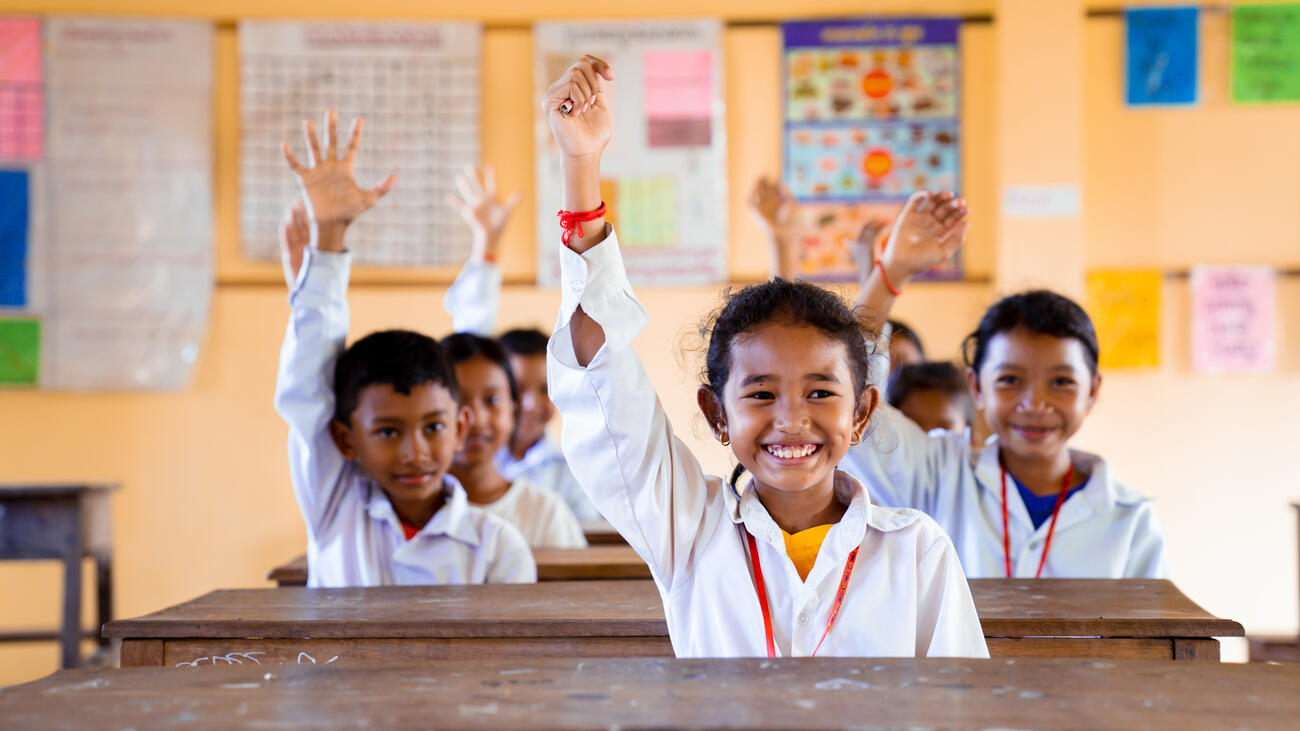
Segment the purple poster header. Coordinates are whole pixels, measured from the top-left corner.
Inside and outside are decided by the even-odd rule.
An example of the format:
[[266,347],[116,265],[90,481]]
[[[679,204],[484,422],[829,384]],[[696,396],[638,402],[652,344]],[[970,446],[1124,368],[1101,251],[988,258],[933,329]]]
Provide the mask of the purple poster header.
[[950,44],[956,44],[961,20],[948,18],[856,18],[830,21],[800,21],[783,23],[784,46],[787,50],[799,47],[857,46],[880,46]]

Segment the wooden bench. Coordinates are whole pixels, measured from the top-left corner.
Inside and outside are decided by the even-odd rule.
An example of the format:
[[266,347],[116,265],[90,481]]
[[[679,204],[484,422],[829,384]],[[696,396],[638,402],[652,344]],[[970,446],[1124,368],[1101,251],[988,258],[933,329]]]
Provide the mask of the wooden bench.
[[[649,569],[633,549],[623,543],[594,543],[589,548],[549,549],[534,549],[533,554],[537,564],[539,581],[559,581],[609,579],[651,579]],[[276,582],[278,586],[305,586],[308,578],[308,559],[303,555],[272,569],[266,579]]]
[[895,727],[1112,728],[1294,728],[1300,713],[1300,668],[1288,665],[1167,663],[1150,661],[1025,658],[1015,660],[798,658],[681,660],[648,658],[475,660],[418,666],[356,667],[317,664],[241,665],[179,671],[156,668],[63,672],[0,692],[0,717],[12,728],[225,728],[410,728],[483,726],[498,728],[719,727],[789,728]]
[[[649,581],[584,581],[510,585],[309,589],[301,587],[217,591],[153,614],[108,623],[103,635],[122,640],[122,666],[229,664],[251,660],[272,664],[293,661],[301,654],[320,662],[366,663],[495,657],[670,656],[672,651],[658,591]],[[995,656],[1056,656],[1218,661],[1218,637],[1243,635],[1241,624],[1209,615],[1166,580],[972,580],[972,591],[991,653]]]

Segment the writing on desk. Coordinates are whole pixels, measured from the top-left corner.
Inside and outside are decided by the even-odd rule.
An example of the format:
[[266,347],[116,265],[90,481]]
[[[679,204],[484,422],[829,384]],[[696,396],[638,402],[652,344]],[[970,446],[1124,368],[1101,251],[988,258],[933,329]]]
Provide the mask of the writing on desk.
[[[256,656],[268,654],[261,651],[251,652],[233,652],[222,655],[204,656],[191,661],[177,662],[174,667],[197,667],[206,662],[210,665],[215,665],[219,662],[223,662],[229,665],[236,664],[244,665],[246,660],[258,665],[264,664]],[[296,664],[318,664],[315,657],[303,651],[299,651],[296,660]],[[328,660],[319,664],[327,665],[339,659],[339,656],[335,655]],[[278,664],[282,665],[285,661],[281,660]]]

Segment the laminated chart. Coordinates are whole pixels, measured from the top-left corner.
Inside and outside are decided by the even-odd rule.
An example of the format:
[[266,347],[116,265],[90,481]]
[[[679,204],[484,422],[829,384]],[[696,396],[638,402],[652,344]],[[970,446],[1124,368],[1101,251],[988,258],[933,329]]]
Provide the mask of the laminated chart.
[[1200,373],[1266,373],[1275,369],[1277,357],[1277,325],[1274,269],[1266,266],[1198,266],[1191,269],[1190,284],[1192,300],[1192,347],[1194,368]]
[[47,154],[49,202],[44,314],[42,385],[60,388],[183,388],[204,333],[212,284],[212,25],[204,22],[58,17],[45,21],[49,122]]
[[[783,23],[783,42],[785,183],[800,205],[800,266],[803,276],[827,280],[854,279],[857,271],[847,249],[867,220],[880,217],[892,220],[910,194],[917,189],[961,191],[958,20],[893,18]],[[958,259],[931,273],[930,277],[957,278],[962,274]]]
[[358,264],[397,267],[460,263],[469,254],[470,234],[459,215],[445,203],[446,194],[454,192],[454,177],[464,166],[479,164],[480,62],[481,26],[469,23],[240,22],[241,106],[240,212],[242,252],[252,259],[279,261],[277,231],[286,206],[301,193],[280,151],[282,141],[289,141],[300,161],[307,162],[302,122],[313,118],[324,149],[324,110],[337,109],[341,150],[355,116],[365,116],[365,132],[355,168],[361,187],[372,187],[391,173],[399,177],[393,189],[350,228],[349,237],[359,243],[353,251]]
[[0,160],[17,161],[34,161],[42,158],[44,143],[44,104],[40,20],[33,17],[0,17]]
[[[727,279],[727,236],[724,115],[721,64],[721,24],[716,21],[541,23],[534,27],[535,96],[540,99],[549,85],[575,61],[581,49],[608,61],[615,69],[616,81],[611,84],[614,133],[602,161],[602,196],[618,236],[630,280],[636,285],[675,286],[714,283]],[[560,228],[556,214],[562,207],[561,159],[545,118],[540,112],[536,122],[538,282],[545,287],[558,285]]]

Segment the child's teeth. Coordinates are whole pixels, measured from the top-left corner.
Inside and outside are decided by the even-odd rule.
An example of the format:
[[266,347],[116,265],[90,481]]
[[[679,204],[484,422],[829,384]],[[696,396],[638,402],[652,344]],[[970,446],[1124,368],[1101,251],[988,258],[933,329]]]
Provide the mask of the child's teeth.
[[768,446],[768,451],[779,458],[786,459],[801,458],[809,455],[816,449],[816,445],[802,445],[795,447],[791,447],[778,445]]

